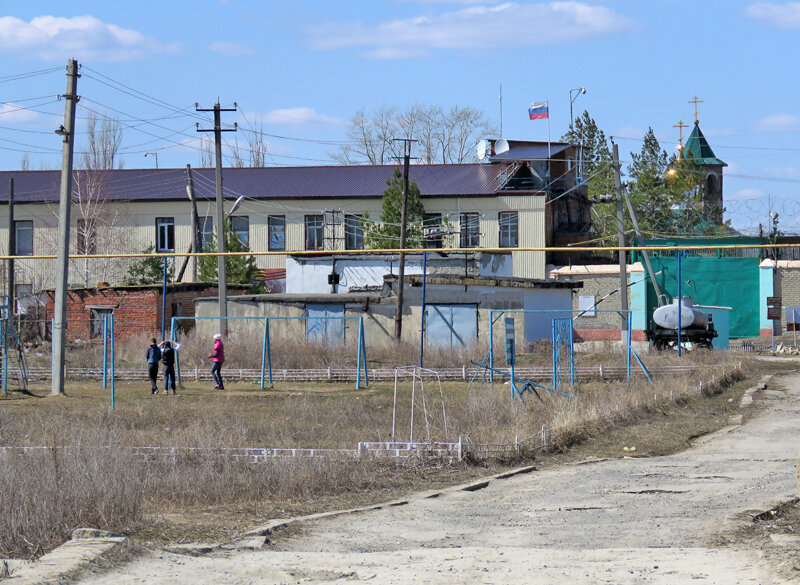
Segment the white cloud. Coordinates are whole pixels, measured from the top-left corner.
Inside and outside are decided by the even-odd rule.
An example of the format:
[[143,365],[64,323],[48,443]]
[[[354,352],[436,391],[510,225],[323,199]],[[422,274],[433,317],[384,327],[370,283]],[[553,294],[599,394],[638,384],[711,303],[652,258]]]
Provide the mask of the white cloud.
[[767,26],[782,29],[800,29],[800,2],[790,2],[782,4],[764,2],[752,4],[746,8],[745,15],[754,20],[758,21]]
[[[616,137],[623,139],[631,139],[639,141],[645,134],[646,130],[642,128],[634,126],[625,126],[618,129],[611,134],[611,136]],[[638,145],[635,150],[637,151],[641,149]]]
[[24,106],[8,102],[0,106],[0,123],[5,124],[3,125],[26,123],[35,119],[39,116],[35,111],[28,109]]
[[10,16],[0,17],[0,52],[12,52],[46,61],[65,60],[70,57],[86,60],[99,61],[129,61],[143,59],[149,54],[175,52],[179,46],[174,43],[165,45],[135,30],[105,23],[92,16],[80,16],[68,18],[45,15],[34,18],[29,22]]
[[238,57],[254,55],[256,52],[251,46],[241,43],[226,41],[218,41],[209,44],[209,49],[224,56]]
[[298,107],[294,108],[278,109],[262,114],[250,115],[249,120],[255,118],[257,121],[272,125],[292,125],[319,124],[332,125],[341,124],[342,120],[338,118],[330,117],[317,113],[314,109],[306,107]]
[[559,1],[555,2],[528,4],[511,2],[500,4],[473,6],[440,14],[419,16],[402,20],[386,21],[370,27],[361,22],[331,23],[310,27],[308,31],[308,42],[313,49],[327,50],[347,48],[366,48],[365,55],[374,58],[397,58],[426,54],[433,50],[450,49],[473,49],[484,46],[484,41],[489,40],[492,49],[564,43],[624,33],[636,29],[638,23],[615,12],[610,8],[577,1]]
[[759,120],[755,124],[755,129],[762,132],[784,132],[794,131],[800,129],[800,117],[786,113],[781,113],[768,116]]
[[766,194],[763,190],[757,189],[745,188],[747,189],[741,189],[735,192],[734,196],[729,198],[735,200],[740,200],[759,199],[765,196]]

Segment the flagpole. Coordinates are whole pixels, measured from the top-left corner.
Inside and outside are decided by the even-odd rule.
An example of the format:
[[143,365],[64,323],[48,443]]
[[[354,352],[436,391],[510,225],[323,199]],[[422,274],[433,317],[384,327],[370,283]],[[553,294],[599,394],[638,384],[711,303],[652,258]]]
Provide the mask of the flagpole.
[[503,136],[503,113],[502,92],[502,84],[500,84],[500,93],[499,97],[500,107],[500,138],[504,137]]
[[[547,105],[547,109],[548,113],[547,117],[548,135],[548,158],[549,160],[551,156],[551,148],[550,131],[550,127],[549,104],[549,99],[546,103]],[[548,159],[548,171],[549,171],[550,163]]]

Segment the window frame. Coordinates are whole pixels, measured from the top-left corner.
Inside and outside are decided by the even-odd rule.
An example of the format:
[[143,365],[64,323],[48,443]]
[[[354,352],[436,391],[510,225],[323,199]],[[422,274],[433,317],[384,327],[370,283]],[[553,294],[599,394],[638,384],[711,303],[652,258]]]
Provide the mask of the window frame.
[[[243,246],[249,251],[250,223],[248,215],[237,215],[235,216],[229,216],[228,220],[230,224],[230,231],[239,238]],[[236,229],[234,225],[235,222],[246,222],[246,229]],[[242,234],[244,234],[244,239],[242,238]]]
[[460,234],[459,242],[461,248],[476,248],[480,246],[480,212],[462,212],[460,215],[459,235]]
[[[324,216],[321,214],[309,214],[304,216],[304,236],[305,250],[324,250]],[[318,241],[317,247],[310,247],[310,242],[309,237],[311,228],[318,231],[318,237],[313,238]],[[313,220],[314,225],[310,225]]]
[[[423,235],[425,229],[435,227],[441,230],[444,221],[442,213],[425,213],[423,220]],[[427,238],[423,236],[424,248],[439,249],[443,248],[443,235],[440,230],[439,235]]]
[[214,216],[203,216],[199,218],[197,230],[198,229],[199,234],[201,251],[205,250],[206,246],[214,242],[215,218]]
[[[14,251],[16,256],[26,256],[34,254],[34,231],[33,220],[14,220],[14,227],[15,249]],[[20,243],[22,239],[20,236],[20,228],[22,228],[29,233],[30,243],[29,251],[20,251]]]
[[[519,215],[518,211],[503,211],[498,213],[498,223],[499,247],[504,248],[515,248],[519,247]],[[513,223],[504,222],[504,218],[513,218]],[[505,236],[509,240],[504,244],[504,233],[506,231]],[[513,226],[513,231],[511,231],[512,224]]]
[[[268,251],[286,251],[286,215],[267,215],[267,223]],[[279,244],[273,244],[273,235],[276,235],[279,230],[282,236]]]
[[[162,253],[175,251],[175,221],[174,217],[156,217],[155,221],[156,233],[156,252]],[[162,242],[161,237],[161,228],[166,227],[166,242]],[[161,243],[166,243],[166,246],[162,246]],[[168,247],[171,242],[172,247]]]
[[[363,215],[357,214],[348,214],[350,213],[344,215],[344,228],[345,250],[364,250],[364,232],[362,224]],[[354,230],[350,228],[355,228]]]

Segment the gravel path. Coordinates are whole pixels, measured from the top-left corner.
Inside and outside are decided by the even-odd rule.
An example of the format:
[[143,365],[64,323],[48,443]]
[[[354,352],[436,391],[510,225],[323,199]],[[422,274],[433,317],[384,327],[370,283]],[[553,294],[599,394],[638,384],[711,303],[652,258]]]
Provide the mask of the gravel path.
[[372,584],[527,583],[583,585],[605,583],[620,585],[697,583],[702,584],[760,584],[781,583],[758,551],[742,550],[726,542],[725,535],[734,525],[725,519],[747,509],[766,510],[796,491],[795,474],[800,449],[800,376],[781,378],[754,396],[758,412],[742,426],[730,427],[698,441],[691,449],[673,456],[593,461],[498,480],[477,491],[450,491],[436,498],[410,498],[406,505],[306,522],[294,536],[273,535],[270,547],[253,552],[221,551],[200,557],[156,551],[109,574],[88,577],[82,584],[168,583],[172,585],[313,583]]

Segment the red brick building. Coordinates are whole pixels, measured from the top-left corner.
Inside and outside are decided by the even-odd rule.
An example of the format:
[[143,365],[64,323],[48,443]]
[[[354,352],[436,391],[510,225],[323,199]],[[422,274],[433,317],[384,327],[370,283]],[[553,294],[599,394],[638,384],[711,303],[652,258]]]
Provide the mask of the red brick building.
[[[159,337],[161,330],[162,308],[162,285],[157,285],[139,286],[107,287],[72,289],[68,290],[67,309],[67,339],[73,341],[78,339],[86,341],[102,337],[103,315],[114,313],[115,336],[120,337],[142,333]],[[172,317],[194,317],[194,300],[203,297],[216,297],[218,293],[217,285],[206,283],[181,283],[167,286],[166,305],[166,329],[169,333]],[[54,315],[54,291],[49,289],[46,293],[46,315],[48,332]],[[232,284],[227,287],[232,294],[242,294],[250,287]],[[192,328],[189,321],[181,323],[182,328]]]

